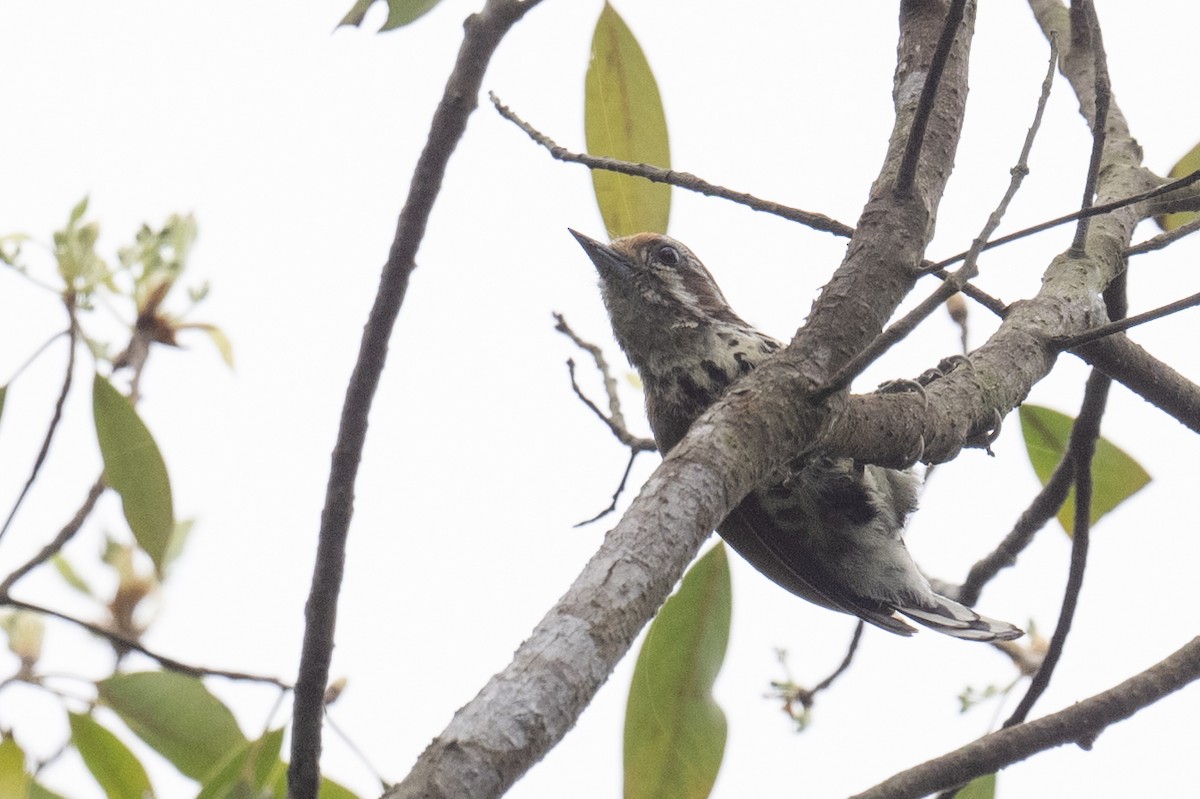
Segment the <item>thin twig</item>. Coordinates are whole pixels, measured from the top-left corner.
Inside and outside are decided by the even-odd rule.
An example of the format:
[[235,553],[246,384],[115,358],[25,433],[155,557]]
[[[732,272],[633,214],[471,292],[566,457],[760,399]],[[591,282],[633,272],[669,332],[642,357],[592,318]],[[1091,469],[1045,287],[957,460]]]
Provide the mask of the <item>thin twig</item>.
[[902,161],[897,174],[895,189],[896,195],[905,196],[910,194],[917,170],[920,154],[939,85],[947,63],[954,40],[962,23],[966,0],[952,0],[948,9],[941,34],[927,71],[925,81],[909,132]]
[[1069,446],[1075,489],[1075,504],[1074,527],[1069,571],[1058,621],[1040,668],[1033,677],[1029,688],[1003,727],[1010,727],[1023,723],[1032,707],[1047,688],[1064,648],[1075,614],[1086,566],[1089,538],[1092,489],[1092,460],[1111,381],[1107,376],[1094,369],[1089,377],[1081,411],[1072,429]]
[[[785,673],[785,679],[771,682],[772,691],[767,697],[783,699],[784,704],[783,711],[796,722],[798,730],[803,730],[807,725],[817,695],[831,686],[835,680],[849,668],[857,651],[865,625],[859,619],[843,660],[835,670],[810,690],[797,683],[791,673],[787,663],[787,652],[781,649],[777,651],[777,656]],[[801,710],[795,709],[798,703]]]
[[608,401],[609,413],[606,417],[582,393],[575,382],[573,362],[569,360],[568,365],[571,372],[572,384],[576,394],[596,412],[610,427],[619,440],[627,446],[634,447],[644,451],[652,451],[656,448],[653,441],[634,436],[629,432],[622,413],[616,382],[601,348],[597,345],[582,338],[569,326],[562,314],[557,312],[553,314],[556,321],[555,330],[567,336],[575,345],[589,354],[602,378]]
[[[1080,219],[1098,216],[1133,205],[1148,201],[1200,182],[1200,169],[1191,174],[1138,194],[1070,213],[1014,232],[990,241],[983,249],[988,250]],[[963,260],[968,254],[964,251],[935,263],[923,264],[920,270],[923,273],[932,273]]]
[[556,324],[555,329],[570,338],[574,344],[590,354],[602,378],[608,399],[609,412],[606,416],[591,399],[584,394],[576,379],[574,359],[567,360],[571,386],[577,397],[600,419],[606,424],[614,436],[630,450],[630,456],[622,476],[608,506],[593,517],[575,524],[576,528],[590,524],[613,512],[621,495],[624,491],[634,462],[639,453],[658,450],[655,442],[651,439],[635,436],[628,430],[621,410],[616,381],[612,376],[606,359],[600,347],[581,338],[567,323],[563,314],[555,313]]
[[[13,372],[9,377],[7,382],[0,385],[10,385],[27,369],[56,341],[63,336],[67,336],[71,334],[71,327],[52,335],[27,357]],[[54,293],[58,293],[56,289]]]
[[[524,120],[491,93],[490,98],[502,117],[514,123],[536,143],[548,150],[554,159],[569,163],[577,163],[590,168],[635,176],[726,200],[791,221],[799,222],[816,230],[842,237],[850,237],[854,231],[852,227],[822,214],[805,211],[710,183],[690,173],[665,169],[651,165],[622,161],[614,158],[592,156],[565,148]],[[961,289],[964,294],[1003,318],[1005,305],[974,286],[966,285]],[[947,274],[937,272],[934,263],[924,262],[921,270],[945,279]]]
[[728,200],[745,206],[803,224],[817,230],[848,238],[853,234],[853,228],[827,216],[790,207],[710,183],[690,173],[604,157],[593,156],[568,150],[526,122],[501,102],[494,93],[489,93],[489,97],[499,114],[516,125],[536,143],[546,149],[554,159],[565,162],[581,164],[591,169],[597,169],[645,178],[650,181],[667,184],[706,195]]
[[413,171],[408,194],[380,280],[380,284],[361,339],[360,348],[346,392],[324,500],[311,587],[305,611],[305,630],[294,697],[291,760],[288,771],[289,799],[317,799],[324,697],[334,642],[338,598],[344,570],[346,545],[353,508],[354,488],[365,442],[370,409],[385,363],[394,324],[404,300],[418,249],[450,158],[477,103],[484,72],[506,32],[541,0],[487,0],[482,10],[466,19],[462,44],[432,120],[426,143]]
[[920,764],[893,776],[851,799],[919,799],[935,792],[999,770],[1045,750],[1071,743],[1089,748],[1093,740],[1108,727],[1131,716],[1200,678],[1200,637],[1196,637],[1162,661],[1106,691],[1073,704],[1062,710],[1024,724],[994,732],[953,751]]
[[865,627],[864,622],[860,619],[857,624],[850,643],[842,662],[833,672],[812,689],[811,693],[815,694],[830,687],[835,680],[848,669],[852,662],[860,642]]
[[1015,565],[1017,556],[1025,549],[1039,530],[1056,515],[1067,498],[1072,481],[1073,469],[1069,449],[1043,488],[1018,519],[1012,530],[995,550],[979,561],[971,568],[965,581],[954,594],[954,598],[970,607],[977,603],[984,586],[1003,569]]
[[912,332],[920,323],[965,286],[978,272],[978,258],[985,248],[990,237],[999,226],[1011,202],[1029,171],[1028,162],[1036,136],[1039,130],[1049,96],[1058,59],[1057,41],[1051,36],[1049,66],[1041,88],[1033,119],[1027,132],[1016,164],[1010,171],[1011,177],[1007,189],[968,251],[960,268],[944,278],[944,282],[920,304],[885,330],[863,350],[840,369],[818,395],[817,400],[843,390],[864,369],[893,346]]
[[[1072,49],[1082,43],[1091,48],[1093,59],[1095,106],[1093,126],[1093,146],[1080,209],[1086,211],[1093,206],[1106,139],[1106,127],[1111,98],[1111,89],[1100,27],[1093,3],[1089,0],[1074,0],[1071,9]],[[1076,258],[1083,257],[1090,220],[1088,216],[1079,220],[1069,254]]]
[[628,461],[619,483],[617,487],[612,495],[610,503],[607,507],[592,517],[583,521],[577,523],[572,527],[579,528],[593,523],[615,511],[619,498],[624,491],[634,463],[639,453],[645,450],[639,450],[631,447]]
[[138,641],[94,623],[83,620],[54,609],[12,598],[6,597],[3,604],[14,608],[59,619],[80,627],[108,641],[122,649],[132,650],[152,659],[168,670],[194,677],[221,677],[232,680],[256,682],[270,684],[289,691],[292,687],[277,678],[249,673],[195,666],[155,652]]
[[1145,241],[1126,249],[1123,255],[1129,257],[1162,249],[1176,241],[1200,230],[1200,213],[1195,218],[1173,230],[1159,234]]
[[27,562],[8,575],[0,585],[0,602],[6,601],[12,587],[28,573],[57,554],[75,535],[94,508],[97,501],[107,487],[102,476],[93,483],[84,501],[73,517],[59,532],[55,537]]
[[1200,305],[1200,292],[1190,296],[1142,313],[1102,325],[1079,335],[1056,341],[1055,346],[1062,350],[1069,350],[1088,343],[1170,315],[1183,310]]
[[60,391],[54,406],[52,416],[29,475],[15,501],[4,523],[0,528],[0,540],[7,533],[18,511],[37,478],[48,454],[52,442],[61,420],[64,406],[72,384],[78,331],[74,313],[73,303],[68,295],[66,306],[69,319],[68,340],[68,361]]
[[652,439],[635,436],[623,425],[623,418],[619,413],[615,416],[606,416],[591,399],[584,394],[577,382],[575,374],[575,363],[573,359],[568,359],[567,364],[572,388],[577,397],[600,419],[607,425],[614,436],[623,444],[632,450],[635,455],[640,452],[650,452],[658,450],[656,444]]
[[379,783],[382,790],[387,790],[391,785],[383,776],[378,769],[370,760],[366,754],[335,722],[332,715],[326,711],[325,721],[333,732],[338,736],[351,752]]

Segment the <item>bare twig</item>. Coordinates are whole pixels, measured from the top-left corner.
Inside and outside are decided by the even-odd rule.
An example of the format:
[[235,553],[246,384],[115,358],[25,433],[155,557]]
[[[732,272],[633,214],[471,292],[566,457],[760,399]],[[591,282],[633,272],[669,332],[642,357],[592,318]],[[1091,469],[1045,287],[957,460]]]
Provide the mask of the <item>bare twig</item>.
[[571,386],[577,397],[592,411],[594,415],[606,424],[613,436],[636,453],[640,451],[654,451],[656,447],[653,441],[635,436],[626,429],[623,424],[623,417],[606,415],[582,390],[576,379],[575,370],[576,365],[574,359],[567,359],[567,364]]
[[859,619],[843,660],[835,670],[813,688],[811,693],[815,694],[830,687],[835,680],[849,668],[856,653],[865,626],[862,620]]
[[1082,334],[1064,339],[1055,343],[1062,350],[1069,350],[1099,339],[1107,337],[1145,323],[1165,317],[1180,311],[1200,305],[1200,292],[1187,297],[1145,312],[1099,326]]
[[581,527],[592,523],[606,516],[615,510],[618,499],[625,489],[630,472],[638,454],[657,450],[654,440],[633,435],[627,428],[621,408],[615,380],[612,376],[606,359],[600,347],[581,338],[567,323],[563,314],[555,313],[556,324],[555,329],[569,338],[577,346],[590,354],[602,378],[608,400],[609,414],[603,413],[590,398],[585,395],[576,380],[574,359],[568,359],[567,363],[572,388],[577,397],[600,419],[607,425],[614,436],[630,450],[630,456],[622,476],[608,506],[593,517],[578,523],[574,527]]
[[927,128],[939,85],[948,60],[952,45],[962,23],[966,0],[951,0],[940,37],[927,70],[925,83],[910,128],[903,157],[897,173],[895,192],[901,196],[909,196],[917,171],[917,167]]
[[[822,214],[797,209],[710,183],[690,173],[605,157],[592,156],[564,148],[520,117],[491,93],[491,99],[501,116],[511,121],[524,131],[534,142],[546,148],[556,160],[583,165],[591,169],[610,171],[639,177],[726,200],[808,226],[816,230],[844,237],[850,237],[854,231],[852,227]],[[1005,305],[974,286],[962,286],[962,293],[988,308],[998,315],[1003,316]],[[924,262],[921,269],[944,279],[948,276],[943,272],[938,272],[932,263]]]
[[[1080,209],[1085,211],[1093,206],[1106,138],[1106,127],[1111,98],[1111,89],[1100,27],[1093,3],[1089,0],[1073,0],[1071,12],[1072,49],[1080,45],[1091,49],[1093,59],[1095,107],[1093,126],[1093,146]],[[1078,223],[1070,251],[1073,256],[1082,258],[1089,227],[1089,217],[1082,217]]]
[[411,179],[410,188],[382,274],[377,294],[363,333],[357,360],[346,393],[326,491],[310,594],[306,606],[305,632],[294,698],[293,731],[288,780],[289,799],[317,799],[323,703],[334,640],[337,605],[344,567],[346,542],[353,508],[354,487],[365,441],[370,407],[385,363],[389,339],[406,292],[419,247],[448,162],[477,103],[484,72],[503,36],[540,0],[487,0],[482,10],[466,19],[462,44],[431,124],[430,132]]
[[1200,213],[1195,218],[1173,230],[1162,233],[1136,245],[1130,247],[1125,250],[1124,256],[1128,257],[1162,249],[1168,246],[1176,241],[1200,230]]
[[984,586],[1002,570],[1015,564],[1017,556],[1025,549],[1039,530],[1056,515],[1068,496],[1074,472],[1069,451],[1059,463],[1044,487],[1018,519],[1012,530],[995,550],[974,565],[960,588],[954,592],[954,598],[969,606],[976,604]]
[[[797,724],[798,729],[803,729],[807,726],[810,713],[818,693],[830,687],[837,678],[849,668],[857,651],[865,625],[859,619],[843,660],[836,669],[810,690],[798,684],[792,676],[786,662],[787,654],[785,650],[778,650],[777,655],[785,671],[785,680],[772,682],[773,693],[767,696],[781,698],[784,702],[784,710]],[[796,704],[800,704],[800,710],[795,709]]]
[[1088,748],[1107,727],[1129,717],[1200,678],[1200,636],[1159,663],[1104,692],[1075,703],[1060,711],[1024,724],[994,732],[951,752],[906,770],[857,795],[851,799],[916,799],[999,770],[1042,751],[1070,743]]
[[1066,639],[1072,625],[1086,566],[1089,538],[1092,489],[1092,460],[1111,381],[1106,375],[1094,370],[1089,377],[1081,411],[1072,429],[1068,449],[1075,487],[1075,504],[1074,527],[1069,571],[1058,621],[1040,668],[1033,678],[1029,688],[1003,727],[1010,727],[1024,722],[1033,706],[1046,689],[1063,651]]
[[72,385],[78,329],[74,314],[73,302],[68,294],[66,305],[69,320],[68,337],[68,361],[60,391],[55,403],[51,419],[28,477],[0,529],[0,540],[6,534],[23,502],[36,480],[47,456],[55,433],[61,420],[64,405]]
[[130,638],[100,625],[77,618],[63,612],[32,603],[6,597],[3,604],[14,608],[59,619],[82,628],[116,645],[122,649],[132,650],[152,659],[168,670],[194,677],[221,677],[232,680],[256,682],[270,684],[289,691],[291,686],[275,677],[265,676],[242,672],[201,667],[185,663],[153,651],[135,639]]
[[[1143,203],[1190,186],[1200,181],[1200,170],[1176,180],[1170,181],[1149,190],[1064,215],[1014,232],[990,241],[983,249],[988,250],[1080,219],[1101,216],[1123,208]],[[921,266],[922,273],[933,273],[964,259],[968,255],[965,251],[935,263]]]
[[[967,285],[978,272],[978,258],[986,247],[988,240],[998,227],[1025,176],[1029,174],[1028,160],[1041,123],[1049,96],[1057,63],[1057,41],[1051,37],[1048,71],[1042,85],[1033,119],[1025,137],[1016,165],[1011,170],[1011,179],[1005,193],[968,250],[962,266],[953,273],[943,277],[944,283],[916,307],[877,336],[874,341],[841,369],[818,396],[828,396],[844,389],[865,368],[915,329],[917,325]],[[947,17],[947,30],[954,12],[952,8]],[[961,8],[955,26],[961,22]]]
[[75,535],[94,508],[96,503],[106,487],[102,476],[93,483],[84,501],[73,517],[59,532],[55,537],[27,562],[7,576],[0,585],[0,603],[6,601],[12,587],[28,573],[57,554]]
[[628,478],[638,454],[641,450],[631,448],[629,458],[619,483],[613,494],[609,505],[594,516],[590,518],[573,525],[576,528],[582,527],[595,522],[611,513],[615,511],[617,503],[619,498],[626,488]]
[[607,417],[582,391],[575,380],[574,361],[569,358],[568,363],[572,387],[576,394],[610,429],[619,441],[636,452],[657,450],[654,440],[633,435],[628,429],[621,408],[616,382],[600,347],[579,337],[568,324],[562,314],[555,313],[556,330],[565,335],[578,347],[589,353],[601,375],[608,401],[609,411]]
[[504,104],[493,93],[488,96],[502,117],[514,123],[536,143],[548,150],[553,158],[564,162],[581,164],[589,168],[615,172],[644,178],[651,181],[675,186],[702,194],[728,200],[733,202],[839,236],[848,237],[853,234],[853,228],[827,216],[790,207],[710,183],[690,173],[604,157],[593,156],[568,150],[526,122]]

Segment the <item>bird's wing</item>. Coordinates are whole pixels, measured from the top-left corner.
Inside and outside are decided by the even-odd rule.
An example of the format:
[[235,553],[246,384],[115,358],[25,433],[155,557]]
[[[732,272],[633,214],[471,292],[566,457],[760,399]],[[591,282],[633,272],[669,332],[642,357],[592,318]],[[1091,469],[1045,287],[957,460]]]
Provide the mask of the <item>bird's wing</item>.
[[853,615],[890,632],[908,636],[917,630],[895,615],[893,609],[883,604],[850,595],[837,588],[836,584],[825,572],[800,535],[789,534],[777,527],[763,507],[756,491],[748,496],[719,526],[718,531],[724,540],[755,568],[777,584],[800,597],[821,606]]

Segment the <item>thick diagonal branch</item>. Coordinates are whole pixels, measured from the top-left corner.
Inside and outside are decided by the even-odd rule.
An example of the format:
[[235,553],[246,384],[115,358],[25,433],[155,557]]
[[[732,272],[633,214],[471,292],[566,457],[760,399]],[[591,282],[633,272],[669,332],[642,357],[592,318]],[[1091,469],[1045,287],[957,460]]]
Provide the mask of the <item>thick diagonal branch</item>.
[[[969,2],[963,27],[952,48],[929,122],[912,198],[895,198],[891,191],[917,99],[905,90],[896,92],[897,118],[887,159],[846,259],[813,308],[812,320],[786,358],[777,358],[750,375],[693,426],[685,440],[672,451],[559,603],[547,614],[515,654],[513,662],[489,681],[420,757],[412,772],[387,797],[493,797],[500,794],[565,735],[715,526],[751,488],[817,436],[837,399],[819,408],[796,402],[798,383],[811,390],[876,335],[915,280],[959,136],[966,91],[966,62],[975,4]],[[897,85],[911,85],[925,70],[943,27],[944,4],[908,1],[902,8]],[[818,356],[802,342],[810,337],[822,338]]]

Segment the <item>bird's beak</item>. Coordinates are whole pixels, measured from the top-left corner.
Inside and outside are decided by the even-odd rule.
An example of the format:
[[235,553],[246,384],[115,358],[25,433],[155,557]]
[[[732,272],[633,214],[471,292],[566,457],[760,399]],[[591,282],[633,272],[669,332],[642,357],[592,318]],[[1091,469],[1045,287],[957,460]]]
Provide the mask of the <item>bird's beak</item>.
[[625,258],[613,248],[576,231],[568,227],[569,231],[579,243],[601,274],[610,274],[615,271],[620,272],[628,272],[629,266]]

